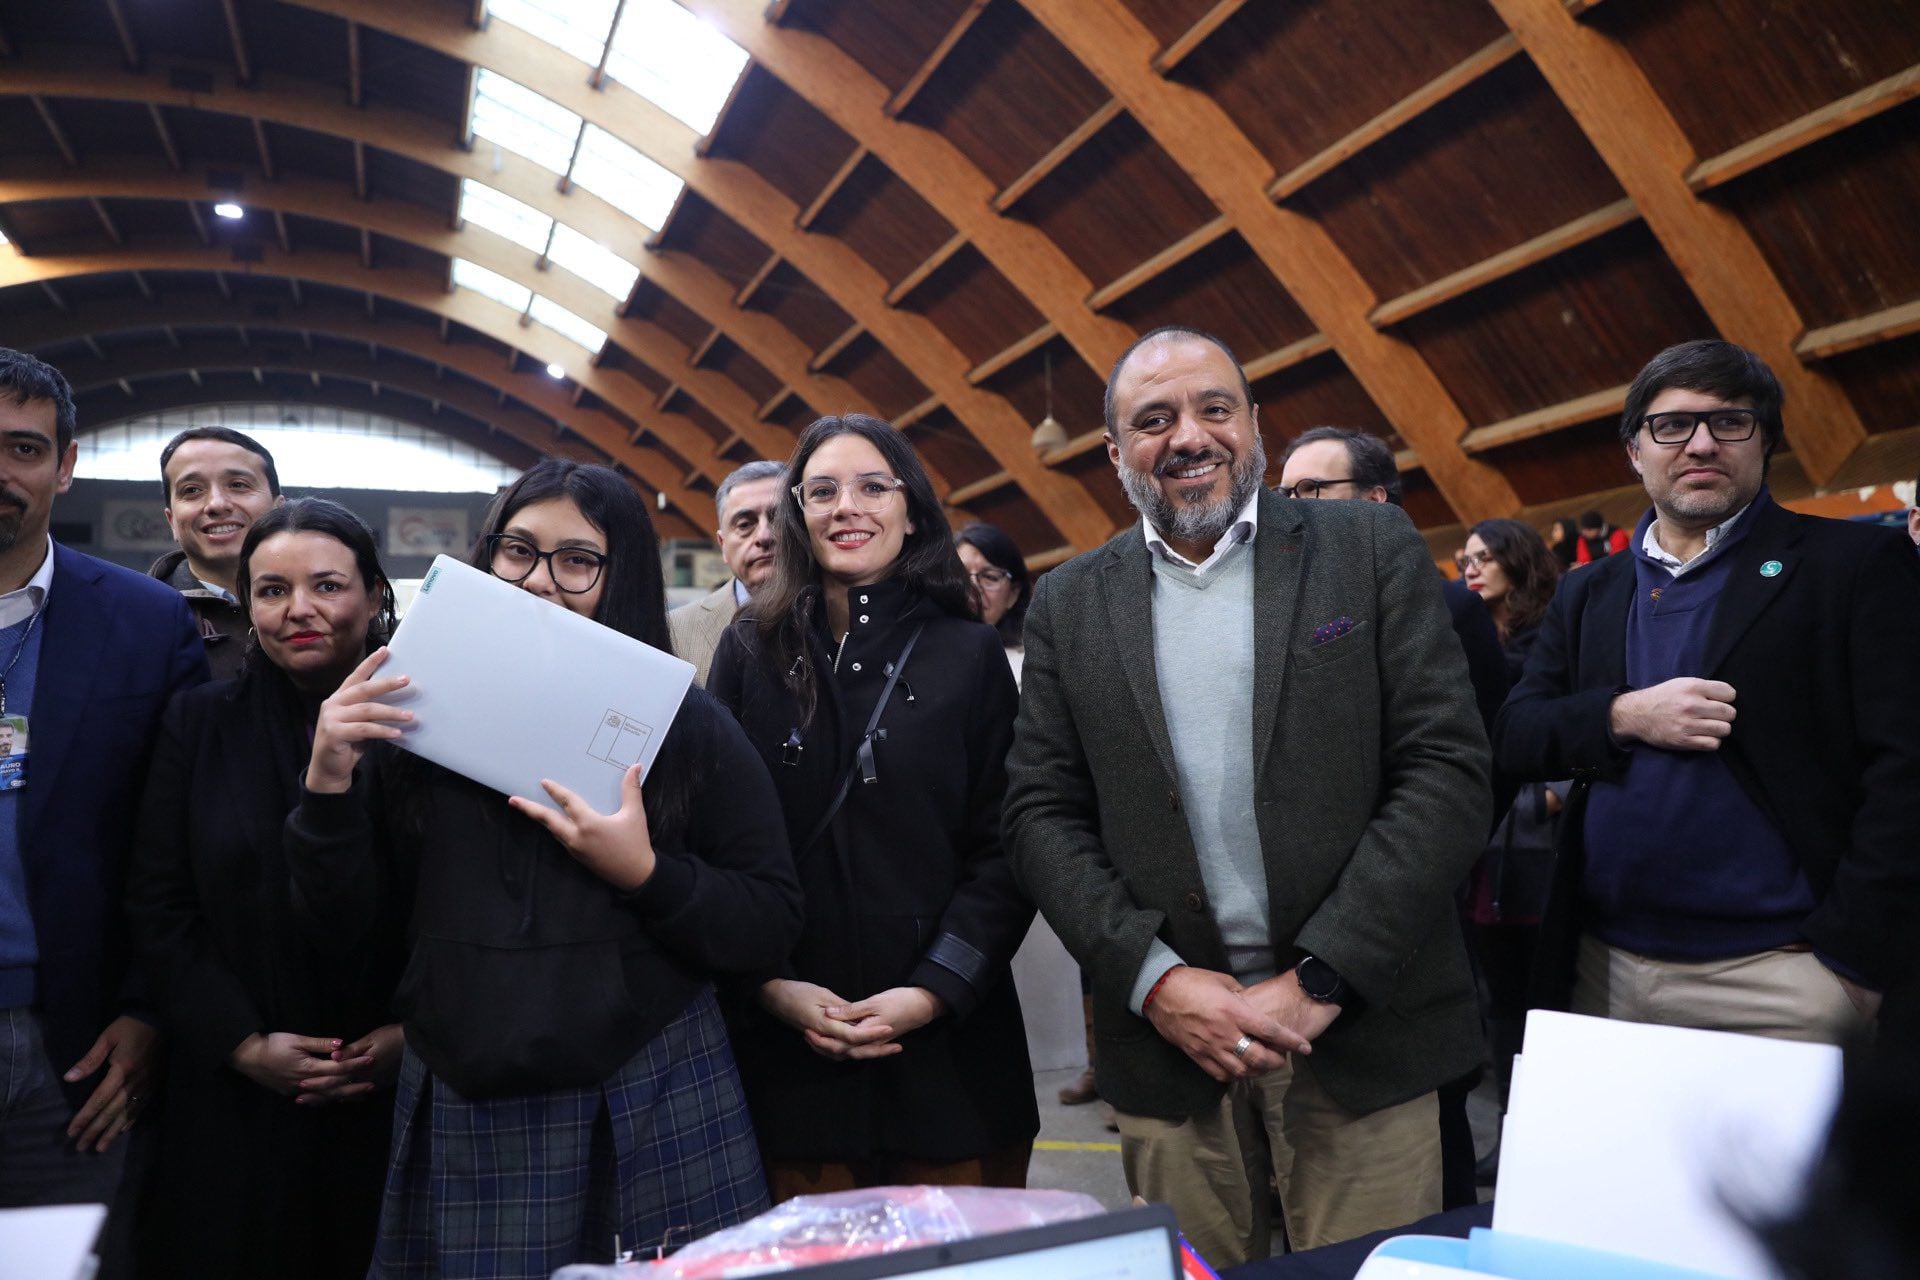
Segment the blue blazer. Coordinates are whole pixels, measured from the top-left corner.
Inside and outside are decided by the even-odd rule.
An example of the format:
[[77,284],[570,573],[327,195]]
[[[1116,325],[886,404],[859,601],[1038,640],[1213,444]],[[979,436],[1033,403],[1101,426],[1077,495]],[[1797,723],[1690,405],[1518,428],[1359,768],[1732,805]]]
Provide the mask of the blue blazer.
[[[162,713],[175,692],[208,679],[204,648],[192,615],[181,595],[164,583],[54,544],[54,575],[42,621],[42,647],[31,709],[28,781],[20,818],[20,847],[40,959],[36,979],[49,1054],[56,1071],[64,1071],[85,1054],[106,1024],[137,1001],[137,984],[129,982],[122,889],[148,758]],[[90,1080],[68,1091],[82,1098],[94,1085]]]

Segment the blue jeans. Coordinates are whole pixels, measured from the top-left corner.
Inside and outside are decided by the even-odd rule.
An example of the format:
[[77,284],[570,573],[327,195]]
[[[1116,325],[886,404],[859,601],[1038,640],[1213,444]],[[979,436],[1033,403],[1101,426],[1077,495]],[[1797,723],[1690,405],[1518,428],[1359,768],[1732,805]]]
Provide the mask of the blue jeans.
[[77,1203],[112,1204],[121,1178],[128,1142],[123,1136],[104,1153],[78,1152],[65,1130],[74,1113],[62,1092],[59,1069],[49,1061],[39,1017],[26,1007],[0,1011],[0,1208]]

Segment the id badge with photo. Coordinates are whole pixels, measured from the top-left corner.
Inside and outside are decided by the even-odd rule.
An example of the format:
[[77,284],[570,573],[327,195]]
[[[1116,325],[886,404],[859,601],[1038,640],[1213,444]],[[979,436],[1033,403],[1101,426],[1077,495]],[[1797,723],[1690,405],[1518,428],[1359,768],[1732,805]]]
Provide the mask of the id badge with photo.
[[28,718],[23,715],[0,716],[0,790],[15,790],[26,786],[26,770],[28,755]]

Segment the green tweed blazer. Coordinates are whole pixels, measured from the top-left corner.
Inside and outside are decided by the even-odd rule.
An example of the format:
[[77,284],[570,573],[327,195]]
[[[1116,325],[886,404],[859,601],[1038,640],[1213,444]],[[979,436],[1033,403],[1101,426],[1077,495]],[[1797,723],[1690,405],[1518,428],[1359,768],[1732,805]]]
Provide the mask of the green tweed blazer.
[[[1469,1071],[1483,1058],[1475,992],[1453,899],[1485,841],[1491,820],[1490,754],[1461,651],[1425,543],[1399,508],[1360,501],[1292,501],[1267,492],[1258,501],[1252,742],[1258,826],[1266,869],[1276,963],[1284,969],[1306,952],[1327,960],[1366,1000],[1360,1012],[1344,1012],[1314,1045],[1309,1067],[1337,1102],[1362,1114],[1411,1099]],[[1092,979],[1098,1085],[1103,1097],[1127,1113],[1175,1117],[1216,1105],[1223,1088],[1128,1008],[1129,991],[1156,935],[1193,965],[1224,971],[1227,963],[1180,802],[1176,767],[1160,700],[1153,633],[1151,556],[1138,525],[1041,578],[1025,623],[1024,681],[1003,824],[1019,881]]]

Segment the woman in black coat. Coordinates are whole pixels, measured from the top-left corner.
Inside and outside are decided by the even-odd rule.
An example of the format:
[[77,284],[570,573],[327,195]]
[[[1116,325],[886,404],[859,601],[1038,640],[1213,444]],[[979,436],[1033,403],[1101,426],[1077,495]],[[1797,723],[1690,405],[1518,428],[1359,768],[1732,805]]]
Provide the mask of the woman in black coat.
[[239,564],[237,586],[257,639],[239,678],[186,691],[169,707],[152,761],[126,897],[134,936],[154,984],[169,1047],[158,1126],[156,1177],[142,1234],[145,1276],[337,1278],[365,1271],[374,1233],[402,1037],[388,1007],[399,971],[400,921],[392,915],[346,957],[301,930],[291,900],[281,830],[296,803],[316,708],[391,624],[391,597],[366,526],[337,504],[305,498],[275,509],[251,528]]
[[1007,966],[1032,919],[998,839],[1017,692],[997,632],[977,621],[947,523],[910,445],[884,421],[850,414],[813,423],[787,466],[794,494],[780,505],[776,573],[720,644],[707,687],[734,711],[775,779],[806,898],[804,931],[786,966],[760,985],[738,1015],[742,1067],[774,1197],[901,1181],[1021,1186],[1038,1123],[1023,1024]]
[[[407,1035],[372,1276],[452,1280],[543,1280],[568,1263],[605,1261],[619,1244],[646,1257],[747,1218],[767,1207],[766,1186],[713,983],[723,975],[759,972],[783,957],[799,932],[800,895],[771,783],[731,715],[697,688],[689,690],[650,768],[625,771],[618,810],[600,814],[563,786],[544,784],[551,806],[510,797],[391,746],[408,725],[431,717],[432,702],[396,698],[408,677],[378,673],[384,651],[359,666],[321,708],[299,805],[287,820],[288,859],[300,908],[350,955],[355,939],[398,898],[411,899],[408,963],[394,998]],[[659,545],[643,500],[615,470],[546,458],[495,499],[473,565],[556,607],[662,649],[669,646]],[[497,652],[502,679],[553,682],[583,677],[542,664],[538,653]]]

